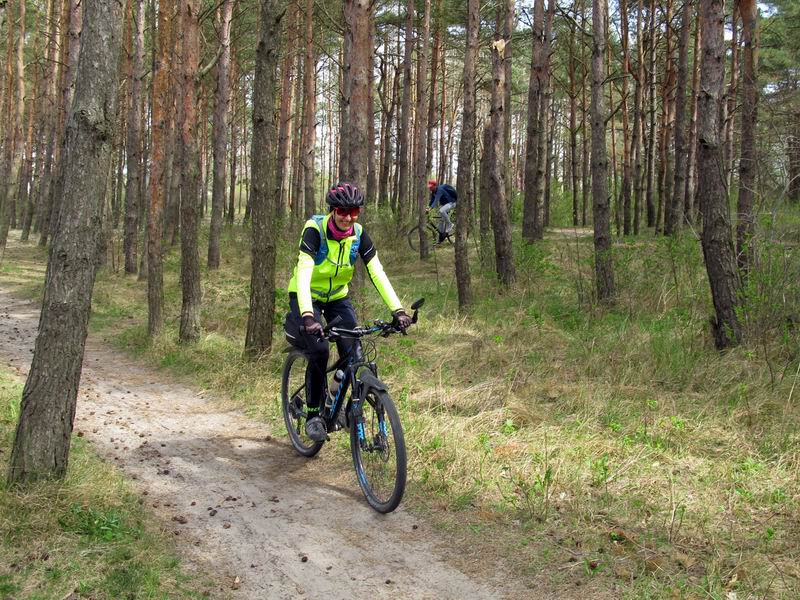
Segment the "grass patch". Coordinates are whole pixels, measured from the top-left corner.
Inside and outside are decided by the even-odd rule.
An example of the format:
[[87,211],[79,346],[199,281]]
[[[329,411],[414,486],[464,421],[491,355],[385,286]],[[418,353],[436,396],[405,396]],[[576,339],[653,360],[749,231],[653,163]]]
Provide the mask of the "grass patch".
[[[559,234],[530,247],[515,239],[519,283],[507,292],[498,291],[492,269],[482,267],[471,247],[474,304],[468,315],[458,315],[452,249],[436,249],[433,259],[421,264],[410,252],[400,230],[379,224],[368,225],[384,264],[404,304],[425,296],[420,325],[408,336],[380,340],[376,347],[379,369],[401,411],[410,452],[409,483],[405,505],[429,515],[436,524],[486,555],[506,560],[520,575],[558,587],[584,586],[585,594],[632,598],[724,598],[730,592],[757,597],[794,598],[800,591],[800,487],[800,421],[796,314],[800,313],[800,260],[796,248],[780,241],[792,237],[779,223],[798,221],[796,215],[762,225],[775,228],[774,241],[759,247],[758,260],[748,282],[746,314],[749,343],[721,356],[713,347],[707,325],[712,306],[699,244],[689,233],[673,241],[645,234],[617,241],[613,253],[619,300],[611,309],[593,304],[592,237]],[[180,303],[177,248],[165,263],[166,329],[156,340],[147,340],[145,285],[108,268],[99,273],[92,326],[111,342],[215,392],[266,425],[274,435],[284,435],[278,402],[283,315],[289,307],[285,293],[277,293],[275,352],[254,363],[241,358],[249,292],[249,244],[246,230],[227,228],[221,269],[203,273],[202,339],[186,347],[176,343]],[[386,318],[386,310],[368,284],[352,291],[359,318]],[[278,286],[284,288],[295,260],[296,231],[292,230],[277,246],[290,249],[277,257]],[[346,452],[322,454],[323,462],[347,461]]]
[[[5,598],[52,598],[79,597],[111,599],[166,598],[204,598],[203,584],[183,572],[176,557],[170,550],[171,541],[150,522],[138,499],[128,488],[118,472],[95,456],[81,438],[73,438],[68,474],[63,481],[40,482],[24,489],[0,487],[0,595]],[[22,385],[4,371],[0,371],[0,471],[5,475],[19,409]]]

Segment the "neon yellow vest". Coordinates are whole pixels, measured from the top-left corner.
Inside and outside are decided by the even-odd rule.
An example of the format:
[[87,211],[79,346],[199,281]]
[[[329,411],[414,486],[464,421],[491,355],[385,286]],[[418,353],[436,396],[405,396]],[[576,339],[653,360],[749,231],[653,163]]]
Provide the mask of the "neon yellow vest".
[[[346,297],[348,293],[348,285],[352,278],[355,270],[355,265],[351,258],[351,252],[354,242],[360,238],[362,227],[359,223],[354,223],[354,234],[340,241],[328,239],[327,230],[330,213],[320,220],[310,219],[305,223],[301,237],[302,239],[306,229],[311,228],[319,232],[321,239],[321,245],[327,244],[327,253],[323,252],[318,253],[322,262],[314,265],[311,280],[311,294],[313,299],[328,302]],[[295,266],[293,274],[288,286],[288,291],[297,293],[297,266]]]

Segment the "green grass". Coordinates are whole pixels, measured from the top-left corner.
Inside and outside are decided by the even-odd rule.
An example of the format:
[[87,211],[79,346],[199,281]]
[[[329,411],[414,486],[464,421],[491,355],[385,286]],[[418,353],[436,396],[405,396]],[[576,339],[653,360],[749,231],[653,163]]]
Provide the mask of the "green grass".
[[[80,438],[73,438],[68,474],[63,481],[40,482],[24,489],[0,487],[0,595],[4,598],[61,599],[71,595],[96,599],[185,598],[204,597],[203,585],[183,572],[171,548],[173,543],[156,527],[117,471],[97,458]],[[0,468],[5,475],[23,386],[4,371],[0,371]]]
[[[556,236],[530,247],[515,239],[518,282],[509,292],[498,291],[493,273],[471,257],[474,304],[466,315],[458,316],[452,249],[437,250],[435,259],[421,264],[409,251],[401,231],[377,223],[368,225],[383,262],[404,304],[424,295],[420,324],[409,336],[378,340],[376,362],[400,409],[410,450],[409,483],[405,505],[428,515],[438,527],[457,533],[466,546],[508,562],[518,573],[556,589],[584,585],[586,590],[629,598],[723,598],[733,590],[741,596],[792,598],[800,592],[800,493],[798,471],[800,452],[798,357],[800,310],[800,257],[786,227],[758,246],[757,263],[747,282],[745,322],[749,343],[722,355],[714,349],[708,327],[712,306],[699,244],[689,233],[673,241],[646,234],[617,241],[613,253],[618,299],[610,309],[592,303],[592,237]],[[203,335],[195,345],[177,344],[177,319],[180,308],[177,249],[172,249],[165,264],[166,328],[156,340],[147,340],[145,285],[108,268],[99,273],[93,304],[93,327],[105,338],[146,360],[221,394],[276,435],[284,434],[277,401],[286,295],[277,293],[275,352],[254,363],[241,358],[249,292],[249,233],[239,228],[225,229],[222,269],[203,273]],[[352,294],[360,318],[386,317],[381,301],[368,285]],[[291,228],[278,247],[290,249],[278,256],[278,286],[284,288],[295,259],[296,231]],[[775,230],[799,219],[793,212],[775,220]],[[323,454],[321,461],[341,460],[343,455]]]

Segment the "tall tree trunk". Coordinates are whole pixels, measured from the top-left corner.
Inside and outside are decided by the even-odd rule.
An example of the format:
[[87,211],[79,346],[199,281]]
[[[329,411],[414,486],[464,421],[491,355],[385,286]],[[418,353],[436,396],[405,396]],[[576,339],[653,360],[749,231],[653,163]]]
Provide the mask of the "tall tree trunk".
[[253,127],[251,173],[252,189],[252,245],[251,262],[252,266],[250,304],[245,345],[245,352],[252,357],[257,357],[271,349],[274,323],[276,238],[273,229],[272,213],[278,198],[279,191],[275,184],[275,171],[277,164],[277,154],[273,136],[277,127],[276,88],[280,22],[282,12],[279,0],[261,0],[259,39],[256,51],[255,76],[253,88]]
[[469,229],[471,221],[470,214],[473,203],[474,190],[472,184],[472,167],[474,160],[474,155],[476,124],[476,89],[475,80],[480,22],[479,13],[479,0],[468,0],[468,11],[466,29],[466,46],[463,75],[464,87],[464,101],[461,139],[459,145],[457,180],[457,191],[461,200],[457,204],[456,215],[455,268],[460,311],[463,310],[471,304],[471,281],[467,246]]
[[[236,105],[237,93],[237,86],[233,85],[237,81],[233,75],[236,70],[236,62],[232,61],[231,69],[232,75],[231,79],[234,99],[230,126],[231,144],[231,160],[228,196],[228,204],[227,219],[229,226],[234,223],[236,211],[236,194],[238,178],[238,157],[241,150],[238,135],[239,124],[236,119],[237,113]],[[242,114],[242,119],[246,119],[246,115]],[[239,112],[246,112],[242,108]],[[287,177],[284,181],[288,181]]]
[[645,77],[643,35],[642,27],[644,8],[644,0],[639,0],[637,10],[636,34],[637,46],[637,73],[635,85],[634,108],[634,121],[632,137],[632,141],[634,160],[634,185],[633,230],[634,235],[639,235],[641,214],[644,198],[644,176],[643,157],[644,147],[643,143],[644,131],[644,93]]
[[742,69],[742,87],[743,95],[740,163],[739,170],[739,192],[737,210],[737,250],[738,266],[743,272],[747,272],[752,262],[752,254],[751,241],[754,234],[754,218],[753,209],[755,194],[757,165],[756,138],[758,92],[757,71],[758,49],[757,6],[755,0],[739,0],[739,5],[743,28],[742,35],[744,47]]
[[398,189],[397,210],[398,222],[404,223],[408,209],[409,151],[409,135],[411,123],[411,82],[412,54],[414,41],[413,36],[413,29],[415,6],[414,0],[408,0],[406,11],[404,56],[403,65],[403,88],[399,126],[398,153]]
[[665,234],[676,233],[681,224],[684,208],[686,164],[686,93],[688,74],[688,48],[690,36],[692,2],[685,0],[682,12],[676,99],[675,124],[675,163],[673,193],[668,211],[667,227],[665,229]]
[[66,473],[95,275],[103,195],[110,159],[114,115],[118,77],[117,60],[122,41],[123,4],[118,2],[98,2],[90,0],[85,5],[82,49],[73,108],[67,129],[61,197],[62,208],[52,244],[34,356],[23,393],[21,410],[11,457],[8,478],[9,484],[21,483],[52,476],[63,477]]
[[382,132],[384,152],[381,164],[381,174],[379,180],[379,193],[378,201],[380,206],[389,206],[390,202],[390,178],[391,170],[394,159],[392,132],[394,125],[394,119],[399,93],[399,69],[395,68],[392,80],[392,86],[391,97],[388,102],[388,107],[384,105],[385,121],[385,126]]
[[698,197],[702,198],[701,206],[703,220],[702,245],[716,316],[711,318],[716,347],[720,349],[736,345],[741,341],[742,332],[737,313],[740,287],[736,269],[724,170],[724,153],[720,116],[724,90],[724,74],[725,62],[723,0],[701,0],[702,19],[704,29],[702,39],[703,58],[701,68],[698,134]]
[[125,199],[125,216],[124,249],[125,273],[137,273],[138,261],[137,257],[139,225],[138,219],[140,196],[141,136],[140,126],[142,121],[141,108],[142,82],[145,76],[144,69],[144,28],[145,6],[144,0],[136,0],[133,27],[134,46],[131,85],[131,99],[127,121],[127,177]]
[[698,9],[696,15],[694,45],[694,58],[691,99],[691,118],[689,130],[688,153],[686,164],[686,186],[684,198],[684,217],[687,223],[693,223],[697,208],[694,204],[695,196],[695,181],[697,150],[697,117],[699,90],[699,78],[701,57],[700,50],[700,41],[702,33],[702,20]]
[[420,258],[425,260],[429,254],[428,240],[425,226],[426,222],[425,209],[427,205],[426,164],[425,152],[428,128],[426,123],[427,117],[426,103],[428,99],[427,79],[430,29],[430,0],[424,0],[423,30],[420,35],[420,43],[418,47],[417,96],[417,102],[415,114],[415,137],[416,148],[414,154],[415,158],[414,167],[414,179],[416,183],[414,190],[417,208],[417,219],[419,226]]
[[163,328],[163,274],[162,235],[165,200],[169,183],[165,161],[165,152],[169,137],[170,121],[169,62],[173,54],[172,15],[176,9],[173,3],[161,0],[158,5],[158,23],[157,52],[153,71],[152,98],[152,163],[150,181],[150,194],[147,221],[148,319],[148,337],[155,337]]
[[[514,0],[505,0],[503,31],[503,38],[506,43],[503,56],[504,80],[503,88],[504,98],[503,104],[505,108],[503,125],[504,129],[504,141],[503,164],[510,165],[511,143],[511,130],[512,112],[511,95],[512,73],[512,39],[514,20]],[[513,176],[509,171],[505,178],[505,194],[510,213],[513,200]]]
[[63,176],[61,158],[65,136],[66,118],[70,108],[77,64],[80,48],[80,26],[82,11],[82,3],[78,0],[64,0],[62,7],[61,20],[61,30],[63,38],[58,59],[64,64],[60,76],[61,91],[56,130],[56,144],[54,149],[53,166],[53,183],[50,187],[48,200],[49,212],[48,231],[43,231],[40,245],[46,244],[47,239],[54,233],[53,229],[57,221],[60,204],[56,201],[60,196],[57,191],[63,188]]
[[233,0],[223,0],[222,5],[217,9],[218,29],[218,41],[221,51],[216,67],[216,83],[213,119],[213,173],[211,215],[207,259],[208,269],[217,269],[220,264],[220,237],[225,205],[228,119],[230,90],[230,35]]
[[[627,0],[620,0],[622,51],[622,67],[623,77],[621,91],[623,134],[622,210],[623,214],[623,235],[630,235],[632,231],[632,216],[631,212],[632,186],[632,168],[633,155],[632,144],[629,133],[628,84],[628,78],[631,72],[629,49],[629,29],[628,6]],[[639,143],[637,138],[635,143]],[[636,129],[636,123],[633,128]]]
[[606,144],[606,132],[607,110],[604,105],[603,86],[605,78],[604,61],[606,37],[605,30],[605,14],[606,8],[604,0],[593,0],[592,20],[593,24],[591,128],[592,134],[592,187],[595,260],[595,279],[598,301],[607,302],[612,300],[615,294],[611,251],[610,206],[607,181],[608,163]]
[[290,18],[286,21],[284,36],[287,43],[283,50],[283,58],[281,62],[281,95],[278,146],[278,167],[277,172],[279,192],[278,207],[278,214],[282,216],[289,201],[289,193],[290,153],[293,91],[292,85],[293,69],[292,39],[294,34],[293,22],[297,20],[297,9],[295,8],[294,19]]
[[577,147],[577,134],[578,130],[577,119],[577,97],[578,93],[576,83],[575,31],[576,27],[574,21],[569,22],[569,60],[568,64],[569,84],[569,90],[568,94],[570,107],[569,126],[569,142],[572,203],[572,225],[577,228],[579,221],[579,203],[578,198],[579,176],[579,167]]
[[[6,245],[9,226],[15,221],[16,211],[16,203],[24,145],[22,140],[25,88],[23,54],[25,35],[25,15],[26,11],[25,0],[18,0],[19,10],[19,16],[17,30],[16,56],[13,62],[14,67],[13,86],[16,93],[16,98],[8,97],[13,116],[8,126],[7,145],[7,164],[5,190],[0,185],[0,194],[5,197],[0,199],[0,261]],[[13,25],[9,18],[9,46],[13,40]],[[8,85],[11,90],[11,78]]]
[[372,4],[367,0],[347,0],[345,7],[345,35],[350,41],[349,70],[350,86],[349,119],[349,131],[346,136],[350,146],[348,153],[349,163],[346,177],[363,191],[366,185],[368,170],[368,121],[372,116],[372,108],[369,104],[368,88],[372,83],[372,71],[370,61],[370,33],[372,18]]
[[532,243],[536,238],[539,209],[537,192],[538,184],[538,169],[539,137],[543,135],[541,124],[542,119],[541,106],[541,101],[544,65],[544,47],[543,40],[544,18],[544,0],[536,0],[534,6],[533,21],[531,29],[532,41],[532,49],[530,75],[528,94],[528,111],[526,145],[524,197],[522,233],[525,240]]
[[648,85],[649,115],[649,130],[647,138],[646,211],[647,227],[656,227],[657,216],[654,202],[655,182],[656,124],[656,55],[657,45],[656,14],[656,0],[650,0],[648,34],[648,50],[649,54]]
[[200,181],[198,149],[198,111],[199,59],[200,46],[199,35],[198,0],[182,0],[180,5],[182,37],[181,87],[182,93],[178,103],[178,119],[180,127],[175,129],[181,148],[181,201],[180,205],[181,237],[181,277],[182,300],[179,331],[179,340],[183,343],[194,341],[199,337],[200,327],[199,319],[201,296],[198,248],[198,233],[199,187]]
[[373,20],[371,20],[369,32],[369,55],[368,60],[369,84],[367,88],[368,96],[367,103],[368,107],[367,136],[367,174],[365,194],[366,201],[373,205],[376,199],[377,183],[377,177],[375,143],[376,134],[375,129],[375,116],[374,112],[375,98],[375,88],[372,82],[372,73],[374,68],[375,56],[375,25]]
[[[581,166],[582,186],[581,226],[587,226],[587,215],[590,186],[590,179],[591,175],[589,161],[589,129],[588,124],[590,123],[589,106],[587,100],[587,83],[588,75],[586,51],[586,44],[581,42],[581,49],[580,62],[582,74],[581,83],[581,109],[582,113],[581,117],[582,139],[582,162]],[[587,19],[586,14],[587,10],[583,0],[581,0],[581,31],[587,31],[586,23]]]
[[730,81],[726,97],[723,104],[724,149],[726,180],[727,188],[730,192],[735,159],[734,154],[734,138],[735,116],[737,104],[739,67],[739,29],[738,25],[740,9],[740,0],[735,0],[733,4],[733,13],[731,19],[731,58]]
[[313,0],[306,0],[304,13],[305,19],[305,45],[303,79],[303,113],[304,121],[303,126],[301,162],[302,166],[304,187],[304,212],[307,217],[315,212],[316,195],[314,191],[315,173],[316,112],[316,62],[313,45]]
[[515,282],[516,277],[512,246],[511,229],[505,192],[504,143],[504,115],[505,111],[503,89],[505,74],[503,63],[504,41],[500,35],[502,20],[502,10],[498,7],[495,35],[492,47],[492,99],[490,134],[489,141],[491,148],[491,161],[489,165],[489,178],[493,191],[491,202],[492,213],[491,219],[494,232],[496,264],[496,269],[501,285],[507,288]]
[[51,196],[50,191],[54,174],[54,156],[57,146],[58,102],[57,96],[58,82],[63,61],[59,60],[58,55],[61,19],[61,9],[63,2],[59,0],[51,0],[46,21],[49,25],[47,57],[48,71],[46,79],[46,115],[47,126],[45,156],[37,203],[37,217],[35,223],[35,231],[40,233],[39,246],[45,246],[48,239],[51,208],[50,201]]

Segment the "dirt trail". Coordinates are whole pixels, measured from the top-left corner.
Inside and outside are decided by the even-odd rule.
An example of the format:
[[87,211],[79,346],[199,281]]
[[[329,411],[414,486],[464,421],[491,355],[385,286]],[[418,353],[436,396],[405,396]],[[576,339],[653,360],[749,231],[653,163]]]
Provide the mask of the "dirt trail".
[[[364,503],[353,474],[348,486],[320,473],[311,462],[296,455],[286,441],[266,437],[263,426],[234,411],[222,411],[195,389],[169,382],[169,375],[140,365],[90,336],[87,345],[75,429],[91,442],[98,453],[121,468],[164,526],[179,536],[179,549],[193,568],[221,582],[220,594],[243,598],[484,598],[517,597],[520,592],[500,570],[481,582],[455,568],[447,554],[448,543],[421,520],[400,509],[387,517],[376,514]],[[0,289],[0,361],[24,377],[29,367],[40,309],[34,304],[18,300]]]

